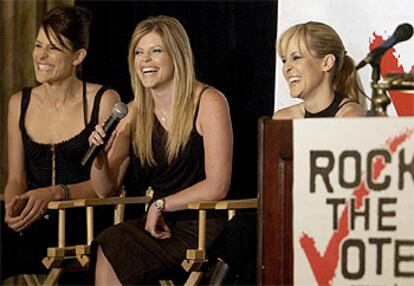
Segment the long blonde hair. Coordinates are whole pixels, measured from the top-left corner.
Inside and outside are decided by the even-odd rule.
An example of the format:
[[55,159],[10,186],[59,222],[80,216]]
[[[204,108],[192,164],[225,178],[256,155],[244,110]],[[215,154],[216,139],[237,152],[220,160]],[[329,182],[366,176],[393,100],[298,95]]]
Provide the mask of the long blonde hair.
[[359,103],[363,91],[358,74],[356,73],[355,66],[353,59],[346,54],[345,48],[341,39],[334,29],[328,25],[320,22],[309,21],[305,23],[299,24],[292,26],[283,32],[277,43],[277,51],[280,57],[284,57],[284,54],[290,41],[294,39],[298,41],[298,47],[300,43],[304,43],[308,51],[316,57],[321,58],[329,54],[333,54],[336,58],[334,70],[333,82],[334,88],[345,96]]
[[138,156],[141,164],[155,165],[152,146],[152,136],[154,124],[154,101],[149,91],[142,84],[135,69],[134,61],[136,45],[143,36],[151,32],[156,32],[160,37],[166,49],[174,64],[174,74],[173,81],[174,85],[171,122],[170,129],[168,133],[166,152],[168,163],[172,161],[187,144],[193,125],[196,108],[194,90],[195,82],[194,61],[193,54],[188,36],[185,30],[178,20],[174,18],[166,16],[154,16],[142,21],[137,25],[130,41],[128,58],[131,83],[134,94],[134,105],[136,113],[132,122],[132,140],[134,153]]

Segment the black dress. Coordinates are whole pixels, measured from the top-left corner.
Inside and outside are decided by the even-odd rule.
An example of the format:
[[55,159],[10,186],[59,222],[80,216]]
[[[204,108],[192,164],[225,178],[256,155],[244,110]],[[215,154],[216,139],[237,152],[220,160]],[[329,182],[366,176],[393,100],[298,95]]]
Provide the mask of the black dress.
[[[93,245],[94,252],[98,243],[122,284],[126,285],[137,284],[157,284],[159,279],[182,279],[185,273],[180,264],[184,260],[187,248],[197,248],[198,226],[198,212],[187,210],[164,213],[165,220],[172,232],[171,238],[161,240],[153,238],[149,233],[144,230],[145,218],[128,221],[105,230],[96,240]],[[134,154],[131,154],[132,163],[128,172],[129,179],[126,187],[128,196],[130,190],[135,194],[143,194],[147,187],[151,186],[154,191],[154,199],[167,196],[178,192],[205,179],[203,137],[197,133],[194,120],[193,128],[188,143],[171,164],[166,163],[165,148],[167,133],[154,115],[153,147],[155,159],[157,163],[156,167],[142,166]],[[223,216],[209,218],[207,223],[206,238],[207,246],[221,230],[225,223]],[[194,118],[197,118],[198,111],[198,107]]]
[[337,92],[335,92],[334,98],[331,104],[320,112],[314,113],[308,112],[305,108],[305,113],[304,118],[314,118],[331,117],[335,117],[338,111],[345,105],[349,103],[354,102],[353,100],[349,99],[341,104],[341,103],[344,98],[344,97],[341,93]]
[[[98,122],[99,107],[101,98],[107,87],[101,87],[95,96],[91,120],[87,123],[86,106],[86,93],[83,94],[84,116],[85,127],[81,132],[69,139],[53,145],[34,142],[27,133],[25,125],[26,112],[30,103],[32,88],[23,88],[22,93],[21,107],[19,123],[23,144],[28,191],[52,185],[52,158],[55,153],[55,162],[56,184],[72,184],[89,180],[91,164],[84,166],[80,164],[83,155],[89,147],[88,138]],[[2,275],[1,280],[19,274],[35,274],[48,272],[41,262],[47,253],[47,247],[57,246],[57,211],[49,210],[44,217],[35,222],[27,229],[18,233],[8,228],[2,219],[2,235],[1,240],[2,248]],[[67,245],[86,242],[85,211],[80,209],[67,210],[66,224],[70,230],[66,234]],[[97,231],[111,222],[107,223],[97,226]],[[104,210],[98,210],[98,214]]]

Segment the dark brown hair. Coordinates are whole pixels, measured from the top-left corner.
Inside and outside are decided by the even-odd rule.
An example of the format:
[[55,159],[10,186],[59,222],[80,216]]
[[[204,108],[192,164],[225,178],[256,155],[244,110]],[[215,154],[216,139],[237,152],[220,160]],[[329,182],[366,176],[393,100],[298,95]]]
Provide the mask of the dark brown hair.
[[[51,36],[57,40],[64,48],[75,51],[83,48],[87,49],[89,44],[89,35],[92,16],[91,12],[87,9],[81,6],[75,6],[63,5],[50,10],[45,16],[41,24],[50,43],[51,41]],[[70,48],[64,42],[62,36],[69,40]]]

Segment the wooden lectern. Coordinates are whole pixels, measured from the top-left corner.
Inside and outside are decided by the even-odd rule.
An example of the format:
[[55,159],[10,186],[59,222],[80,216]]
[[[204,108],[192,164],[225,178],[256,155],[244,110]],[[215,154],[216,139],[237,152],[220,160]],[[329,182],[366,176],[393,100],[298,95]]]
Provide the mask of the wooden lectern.
[[259,197],[258,232],[258,285],[293,285],[293,277],[292,204],[293,161],[292,130],[292,120],[272,120],[269,118],[262,118],[259,120],[258,133],[258,187]]

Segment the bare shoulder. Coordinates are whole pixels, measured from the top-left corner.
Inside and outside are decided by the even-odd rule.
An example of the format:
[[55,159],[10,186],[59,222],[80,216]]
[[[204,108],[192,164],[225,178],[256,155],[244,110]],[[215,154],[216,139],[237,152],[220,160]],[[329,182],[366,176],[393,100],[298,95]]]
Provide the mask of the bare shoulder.
[[299,103],[279,110],[274,113],[272,119],[277,120],[289,119],[302,118],[304,117],[304,114],[303,109],[304,111],[303,103]]
[[8,106],[8,120],[18,120],[18,119],[20,116],[21,105],[22,95],[23,94],[22,91],[19,91],[10,96]]
[[120,97],[118,93],[118,92],[113,89],[110,88],[106,90],[105,91],[103,94],[103,99],[113,101],[120,101]]
[[102,95],[101,102],[101,106],[103,105],[107,107],[112,109],[113,105],[118,102],[120,102],[120,97],[118,93],[115,90],[111,89],[106,89]]
[[[102,101],[106,101],[115,102],[120,100],[119,94],[113,89],[110,88],[105,90],[102,96]],[[94,100],[95,97],[98,92],[102,87],[102,85],[94,83],[87,83],[87,95],[90,99]]]
[[[103,122],[112,112],[112,109],[115,103],[119,102],[120,100],[118,93],[112,89],[106,89],[103,93],[100,99],[99,108],[99,122]],[[87,94],[88,102],[90,102],[89,107],[89,112],[93,112],[92,111],[96,97],[99,91],[102,87],[102,85],[93,83],[87,83]]]
[[347,102],[338,112],[335,117],[365,117],[366,115],[366,110],[359,104],[355,102]]
[[[230,130],[231,128],[230,113],[228,103],[223,93],[216,89],[211,87],[203,91],[201,96],[199,104],[199,112],[196,121],[196,127],[199,134],[204,135],[207,131],[213,130],[217,127],[222,130]],[[196,87],[196,92],[200,93],[203,88]]]
[[[200,104],[208,104],[206,105],[215,104],[223,104],[227,105],[227,100],[223,93],[222,93],[218,90],[212,87],[208,87],[202,94],[201,93]],[[200,93],[202,91],[203,87],[199,88],[200,87],[197,87],[196,92]]]
[[10,96],[9,101],[9,109],[14,109],[12,110],[20,109],[20,107],[22,96],[22,91],[19,91]]
[[8,132],[10,132],[12,127],[13,125],[16,131],[18,128],[18,124],[20,116],[21,104],[22,95],[22,91],[19,91],[11,96],[9,99],[8,108],[7,120]]
[[[227,114],[229,109],[227,100],[223,93],[218,90],[211,87],[205,90],[204,90],[199,99],[199,113],[200,117],[204,118],[210,117],[217,113]],[[198,87],[195,91],[197,92]]]

